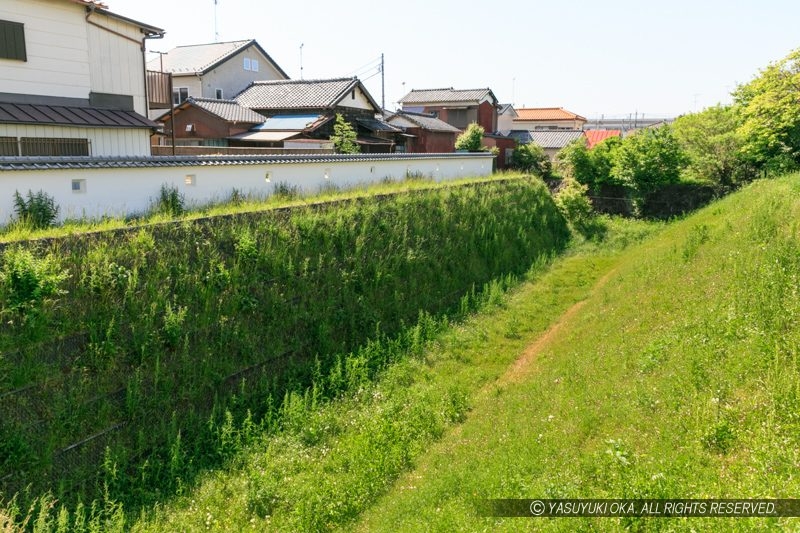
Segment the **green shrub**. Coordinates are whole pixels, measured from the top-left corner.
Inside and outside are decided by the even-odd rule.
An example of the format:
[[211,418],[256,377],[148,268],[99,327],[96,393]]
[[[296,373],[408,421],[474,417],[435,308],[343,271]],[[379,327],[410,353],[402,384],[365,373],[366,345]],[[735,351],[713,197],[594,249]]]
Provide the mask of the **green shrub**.
[[168,215],[174,217],[178,217],[182,215],[186,212],[185,199],[184,195],[180,193],[177,187],[162,184],[153,210],[157,213]]
[[517,146],[512,155],[512,166],[523,171],[532,173],[537,176],[544,178],[549,178],[552,174],[552,167],[550,159],[541,146],[532,142],[527,144]]
[[27,194],[27,200],[21,196],[17,190],[14,194],[14,208],[18,221],[24,224],[30,225],[33,229],[42,229],[52,226],[55,222],[58,216],[59,210],[59,206],[55,203],[55,199],[42,190],[36,193],[29,190]]
[[474,122],[472,122],[463,133],[458,136],[455,143],[455,149],[460,150],[474,152],[481,151],[483,136],[485,131],[483,127]]
[[0,272],[0,302],[2,302],[2,309],[24,313],[28,310],[39,307],[46,299],[67,293],[59,287],[63,281],[67,279],[68,275],[66,271],[62,270],[54,257],[49,255],[42,258],[35,257],[31,251],[21,248],[9,248],[3,254],[2,268]]
[[579,183],[575,180],[565,180],[565,184],[556,195],[555,200],[556,205],[565,217],[574,228],[580,230],[586,226],[593,216],[592,205],[587,195],[588,186]]

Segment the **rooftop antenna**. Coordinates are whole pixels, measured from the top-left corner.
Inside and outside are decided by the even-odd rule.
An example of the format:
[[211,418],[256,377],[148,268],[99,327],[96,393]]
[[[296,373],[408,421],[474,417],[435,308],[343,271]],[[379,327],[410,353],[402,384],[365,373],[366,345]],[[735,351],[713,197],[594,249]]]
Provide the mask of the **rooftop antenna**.
[[385,111],[385,84],[384,61],[384,55],[385,54],[381,53],[381,61],[380,65],[381,79],[381,94],[382,98],[381,107],[381,112]]
[[303,51],[304,43],[301,43],[300,48],[299,46],[300,52],[300,79],[303,80]]
[[217,11],[218,4],[218,0],[214,0],[214,24],[215,38],[215,42],[219,42],[218,22]]

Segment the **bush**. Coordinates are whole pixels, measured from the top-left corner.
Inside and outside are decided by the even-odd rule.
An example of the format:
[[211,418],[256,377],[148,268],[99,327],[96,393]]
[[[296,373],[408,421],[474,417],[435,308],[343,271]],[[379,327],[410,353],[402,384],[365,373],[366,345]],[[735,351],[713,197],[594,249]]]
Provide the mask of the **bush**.
[[53,296],[65,294],[60,288],[61,283],[69,277],[66,271],[61,270],[56,260],[51,256],[36,259],[31,251],[20,248],[9,248],[3,254],[3,263],[0,272],[0,300],[3,309],[23,313],[38,306],[47,299]]
[[341,154],[354,154],[360,152],[360,146],[356,143],[357,135],[351,124],[345,120],[341,114],[337,114],[333,128],[334,133],[330,136],[330,140],[334,143],[335,151]]
[[512,166],[517,169],[528,172],[543,178],[549,178],[552,174],[552,166],[549,158],[542,147],[535,143],[531,143],[517,146],[512,155]]
[[473,121],[466,129],[456,140],[455,145],[455,149],[464,151],[477,152],[482,150],[482,146],[483,136],[485,132],[484,128]]
[[175,186],[169,186],[163,183],[160,189],[159,196],[155,203],[154,212],[164,214],[174,217],[178,217],[182,215],[186,212],[185,202],[185,198]]
[[34,194],[29,190],[27,194],[27,200],[20,195],[18,191],[14,192],[14,208],[18,221],[28,225],[35,229],[41,229],[49,227],[53,225],[58,217],[59,209],[55,202],[54,198],[46,193],[42,190]]
[[579,183],[573,179],[568,179],[556,195],[555,200],[556,205],[574,229],[584,234],[590,223],[593,218],[593,211],[591,202],[587,195],[588,186]]

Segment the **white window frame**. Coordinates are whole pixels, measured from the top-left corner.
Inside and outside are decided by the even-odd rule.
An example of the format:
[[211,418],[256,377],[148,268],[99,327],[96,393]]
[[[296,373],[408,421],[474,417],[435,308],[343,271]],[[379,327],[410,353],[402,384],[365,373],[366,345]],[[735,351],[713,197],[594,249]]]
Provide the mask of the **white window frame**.
[[255,72],[259,72],[259,61],[256,59],[251,59],[251,71]]
[[246,71],[250,71],[251,69],[251,62],[250,58],[246,57],[243,60],[243,69]]
[[[176,106],[181,104],[189,98],[189,87],[173,87],[173,93],[172,97],[173,105]],[[185,98],[180,98],[185,91]],[[175,100],[177,95],[177,101]]]

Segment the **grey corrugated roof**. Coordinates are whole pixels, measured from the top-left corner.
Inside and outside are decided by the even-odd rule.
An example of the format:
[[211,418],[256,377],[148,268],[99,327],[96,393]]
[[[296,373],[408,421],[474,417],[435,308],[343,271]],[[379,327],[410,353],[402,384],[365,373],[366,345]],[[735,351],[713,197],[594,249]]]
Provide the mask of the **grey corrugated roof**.
[[319,155],[265,155],[243,156],[176,156],[112,158],[90,157],[0,157],[0,171],[18,170],[82,169],[95,168],[145,168],[201,166],[253,165],[274,164],[291,164],[315,162],[370,161],[427,159],[434,158],[466,157],[487,158],[493,157],[489,151],[479,153],[413,154],[400,153],[386,154],[341,154]]
[[367,129],[374,132],[399,132],[403,130],[381,120],[375,119],[359,118],[355,120],[359,124],[363,126]]
[[[395,115],[391,116],[388,121],[397,125],[405,127],[420,127],[426,130],[432,131],[454,133],[461,133],[461,130],[431,115],[405,112],[406,111],[398,111]],[[410,123],[410,125],[405,124]]]
[[150,128],[159,127],[156,123],[132,111],[105,109],[86,106],[72,106],[37,104],[5,103],[0,102],[0,123],[32,124],[37,125],[58,125],[92,127]]
[[268,110],[317,109],[333,108],[352,90],[359,87],[378,111],[378,106],[357,78],[335,78],[333,79],[301,80],[279,80],[254,82],[235,98],[238,103],[248,108]]
[[473,102],[477,103],[488,95],[490,95],[496,104],[497,99],[489,88],[457,90],[451,88],[413,90],[398,101],[403,104],[445,103],[457,103]]
[[224,100],[201,98],[194,98],[190,97],[179,107],[190,105],[194,105],[220,118],[229,122],[239,122],[255,124],[259,124],[265,122],[268,118],[250,109],[242,106],[234,100]]
[[529,130],[513,130],[508,134],[522,144],[533,142],[546,149],[559,149],[563,148],[576,139],[583,137],[583,131],[577,130],[527,131]]
[[229,58],[250,46],[255,46],[266,58],[285,78],[289,77],[254,39],[180,46],[172,49],[161,57],[156,57],[147,63],[147,70],[160,71],[163,63],[163,72],[170,72],[176,75],[195,74],[204,74]]

